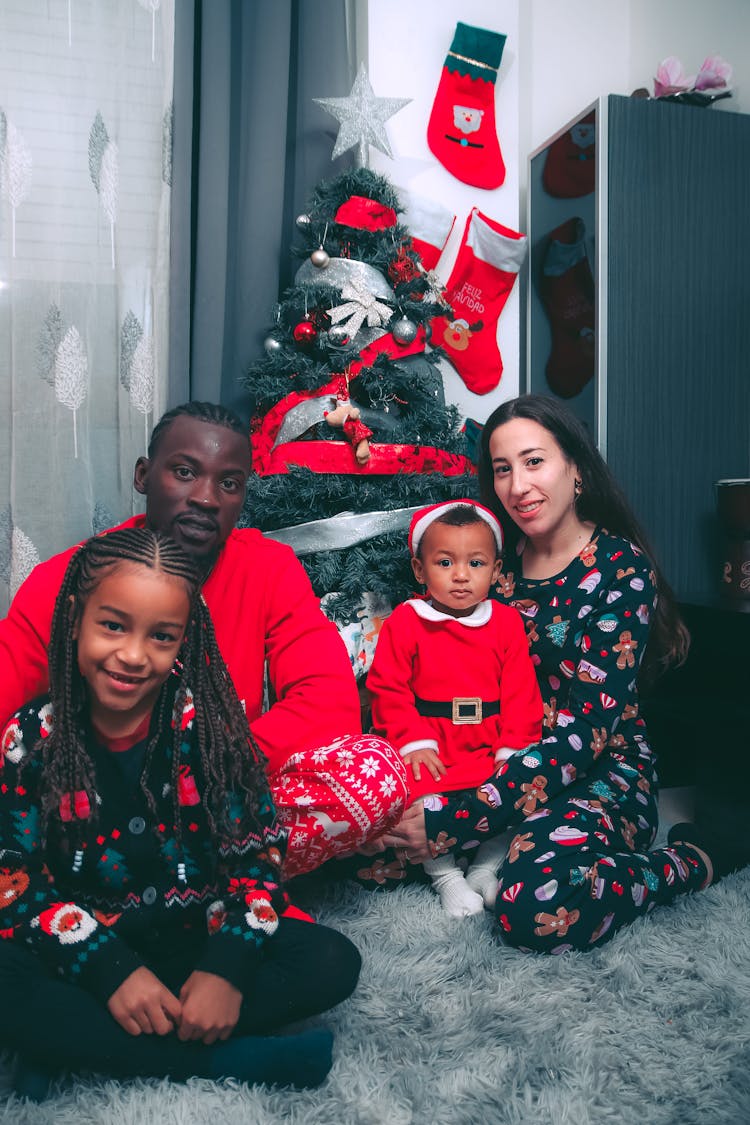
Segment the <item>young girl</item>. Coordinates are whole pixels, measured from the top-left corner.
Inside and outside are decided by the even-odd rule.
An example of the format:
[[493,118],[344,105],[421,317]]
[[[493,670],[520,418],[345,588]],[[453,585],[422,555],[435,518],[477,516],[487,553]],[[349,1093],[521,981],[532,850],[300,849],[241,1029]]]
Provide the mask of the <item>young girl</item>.
[[352,993],[361,964],[355,947],[340,934],[296,917],[278,881],[285,841],[270,799],[262,760],[216,644],[194,564],[171,539],[145,529],[128,529],[89,539],[71,559],[56,603],[49,654],[50,693],[22,708],[4,730],[0,774],[0,939],[0,988],[4,1009],[2,1040],[33,1066],[92,1070],[118,1076],[229,1077],[250,1082],[315,1085],[323,1080],[331,1064],[331,1034],[324,1029],[268,1039],[258,1034],[329,1008]]
[[[412,599],[397,608],[383,625],[368,680],[374,728],[399,750],[410,770],[410,799],[436,809],[446,803],[439,794],[478,785],[517,751],[538,740],[541,733],[542,703],[519,612],[486,600],[491,586],[497,578],[503,539],[499,522],[487,508],[470,500],[437,503],[414,514],[408,542],[415,578],[426,586],[426,597]],[[423,864],[448,914],[462,918],[494,905],[500,867],[506,850],[505,838],[485,833],[465,880],[452,854],[435,854]],[[486,801],[494,799],[487,786]]]

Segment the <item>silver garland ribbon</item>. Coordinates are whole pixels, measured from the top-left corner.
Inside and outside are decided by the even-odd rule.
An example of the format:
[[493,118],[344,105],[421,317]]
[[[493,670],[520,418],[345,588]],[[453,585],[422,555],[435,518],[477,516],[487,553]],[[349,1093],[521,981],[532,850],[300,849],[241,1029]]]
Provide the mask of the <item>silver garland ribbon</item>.
[[393,311],[389,306],[380,302],[374,294],[356,282],[345,284],[341,291],[341,295],[345,303],[327,310],[332,324],[341,324],[354,337],[364,322],[371,328],[384,327],[392,317]]
[[351,284],[367,290],[377,297],[388,298],[393,296],[393,290],[383,273],[367,263],[354,259],[332,257],[324,268],[315,267],[309,258],[302,263],[295,274],[295,285],[304,286],[329,286],[341,290],[346,285]]
[[339,550],[356,545],[378,535],[390,532],[401,532],[408,529],[412,516],[425,505],[393,510],[361,513],[345,512],[334,516],[264,533],[268,538],[290,546],[298,556],[321,551]]
[[287,442],[293,441],[312,427],[324,420],[326,413],[335,409],[338,403],[335,395],[328,394],[320,397],[304,401],[291,408],[286,414],[274,442],[273,448]]

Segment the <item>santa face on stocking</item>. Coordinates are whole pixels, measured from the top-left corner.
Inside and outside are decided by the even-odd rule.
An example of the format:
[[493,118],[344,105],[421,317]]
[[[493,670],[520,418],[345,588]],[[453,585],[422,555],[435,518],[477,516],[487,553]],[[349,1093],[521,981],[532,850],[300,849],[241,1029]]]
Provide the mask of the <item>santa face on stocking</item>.
[[454,127],[465,135],[476,133],[480,128],[484,114],[483,110],[460,105],[453,105],[453,111]]
[[480,188],[493,189],[501,186],[505,177],[505,169],[495,124],[495,84],[506,37],[496,32],[459,23],[445,61],[430,116],[427,133],[428,146],[443,166],[459,180]]

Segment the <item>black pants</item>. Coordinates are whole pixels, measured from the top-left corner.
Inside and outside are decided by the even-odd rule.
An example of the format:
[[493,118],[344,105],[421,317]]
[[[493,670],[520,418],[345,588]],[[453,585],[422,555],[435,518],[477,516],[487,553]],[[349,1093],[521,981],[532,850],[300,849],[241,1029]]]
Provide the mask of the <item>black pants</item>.
[[[0,941],[0,992],[3,1008],[1,1045],[21,1052],[23,1056],[51,1069],[86,1070],[122,1077],[142,1076],[184,1078],[194,1075],[210,1075],[209,1054],[214,1048],[193,1042],[181,1042],[175,1033],[130,1035],[114,1020],[105,1006],[82,988],[59,979],[37,956],[11,941]],[[356,985],[362,960],[355,946],[339,932],[317,924],[282,918],[276,933],[266,943],[251,985],[245,994],[234,1036],[266,1035],[291,1022],[325,1011],[349,996]],[[190,973],[194,962],[179,954],[149,960],[148,967],[176,994]]]

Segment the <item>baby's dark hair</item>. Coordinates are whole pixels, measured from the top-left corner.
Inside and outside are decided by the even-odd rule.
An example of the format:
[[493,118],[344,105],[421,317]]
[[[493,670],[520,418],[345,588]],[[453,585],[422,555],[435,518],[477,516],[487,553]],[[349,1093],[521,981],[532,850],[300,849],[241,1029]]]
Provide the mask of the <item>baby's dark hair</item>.
[[[465,504],[447,509],[433,520],[433,524],[442,524],[454,527],[462,527],[483,524],[487,529],[492,539],[496,558],[500,557],[494,533],[487,522],[480,514],[475,507],[469,504]],[[417,558],[422,558],[422,547],[424,539],[424,534],[419,542],[416,553]]]
[[151,434],[147,452],[149,459],[155,455],[162,437],[171,424],[179,417],[184,416],[215,425],[224,427],[244,437],[248,437],[248,429],[243,423],[241,418],[233,411],[219,404],[199,401],[192,401],[177,406],[165,413],[156,424]]
[[[261,828],[258,821],[259,802],[268,791],[263,756],[248,727],[246,717],[217,644],[210,614],[200,592],[201,576],[191,559],[173,539],[146,528],[129,528],[90,538],[70,559],[55,605],[48,659],[53,722],[50,733],[35,744],[29,761],[43,759],[41,786],[42,832],[46,842],[49,828],[79,847],[86,827],[76,820],[65,823],[60,816],[60,801],[81,791],[86,792],[92,820],[96,819],[95,766],[86,745],[88,691],[79,671],[73,628],[94,588],[121,566],[143,566],[184,581],[191,606],[186,635],[174,668],[161,688],[155,704],[140,786],[153,813],[157,809],[148,782],[155,747],[171,738],[171,787],[177,843],[181,848],[181,818],[177,801],[184,707],[192,695],[199,748],[205,784],[202,800],[214,839],[220,847]],[[228,807],[232,795],[243,802],[243,813],[236,824],[237,809]]]

